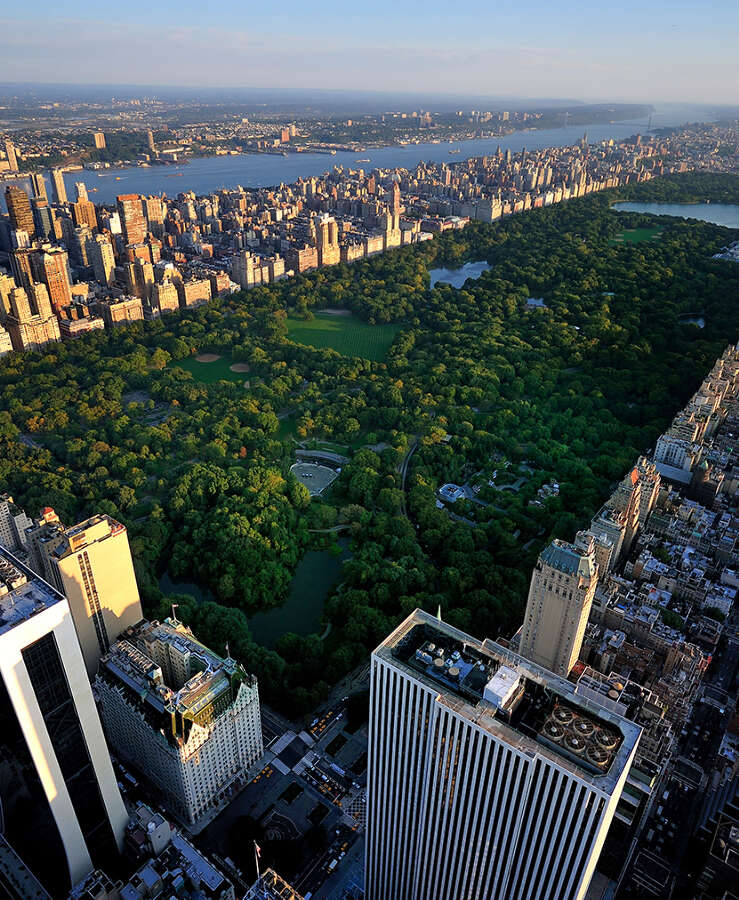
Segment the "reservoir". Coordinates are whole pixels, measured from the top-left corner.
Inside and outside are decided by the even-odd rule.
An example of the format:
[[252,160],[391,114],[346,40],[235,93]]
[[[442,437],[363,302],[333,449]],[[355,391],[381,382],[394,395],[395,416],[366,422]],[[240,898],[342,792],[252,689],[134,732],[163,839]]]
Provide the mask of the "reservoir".
[[467,279],[477,280],[483,272],[490,270],[490,265],[484,261],[479,262],[469,262],[456,269],[438,268],[429,270],[430,278],[430,285],[432,289],[439,282],[448,284],[455,288],[461,288]]
[[612,210],[678,217],[686,219],[695,219],[726,227],[739,229],[739,205],[735,204],[705,203],[665,203],[620,202],[613,204]]

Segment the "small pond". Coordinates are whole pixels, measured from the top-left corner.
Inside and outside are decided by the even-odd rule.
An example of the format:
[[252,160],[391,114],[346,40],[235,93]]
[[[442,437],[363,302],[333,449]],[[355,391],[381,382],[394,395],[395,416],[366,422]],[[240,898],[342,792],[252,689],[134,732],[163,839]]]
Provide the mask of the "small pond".
[[471,279],[476,280],[486,271],[490,270],[491,266],[485,261],[469,262],[457,269],[437,268],[430,270],[430,285],[432,289],[439,281],[450,285],[456,288],[461,288],[467,279]]
[[[339,580],[343,561],[350,557],[347,540],[339,540],[342,550],[341,555],[334,555],[326,551],[308,551],[298,563],[291,585],[289,596],[282,606],[255,614],[247,621],[254,640],[266,647],[273,648],[281,636],[289,631],[304,636],[321,630],[321,619],[325,600],[332,586]],[[212,593],[192,582],[175,580],[166,571],[159,581],[160,588],[165,594],[188,593],[200,601],[216,600]]]

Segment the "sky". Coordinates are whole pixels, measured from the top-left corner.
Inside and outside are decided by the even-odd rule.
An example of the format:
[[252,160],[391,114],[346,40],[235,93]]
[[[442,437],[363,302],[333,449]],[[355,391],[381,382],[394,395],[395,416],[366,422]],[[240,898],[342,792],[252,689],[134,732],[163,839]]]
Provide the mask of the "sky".
[[118,4],[74,0],[30,2],[0,11],[0,82],[98,83],[221,87],[327,88],[473,95],[648,102],[664,101],[739,104],[739,2],[735,0],[620,0],[616,3],[539,0],[426,0],[278,0],[221,0],[209,3],[198,0],[128,0]]

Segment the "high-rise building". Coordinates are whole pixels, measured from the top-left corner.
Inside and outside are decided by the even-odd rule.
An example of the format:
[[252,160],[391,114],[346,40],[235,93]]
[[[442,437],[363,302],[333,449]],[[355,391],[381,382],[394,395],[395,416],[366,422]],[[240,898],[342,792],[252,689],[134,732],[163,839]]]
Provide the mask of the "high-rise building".
[[136,244],[144,242],[147,232],[146,219],[144,215],[142,200],[136,193],[117,196],[117,203],[126,244]]
[[87,874],[94,864],[107,866],[118,857],[127,820],[66,599],[8,552],[0,548],[0,719],[3,731],[3,752],[0,757],[0,798],[2,802],[4,834],[49,890],[57,896]]
[[640,739],[640,728],[576,693],[573,685],[487,639],[482,642],[418,609],[373,652],[371,664],[370,721],[365,882],[367,900],[468,900],[473,897],[488,900],[583,900]]
[[259,876],[256,881],[248,890],[243,900],[304,900],[303,896],[289,884],[285,881],[271,868],[266,868]]
[[30,178],[34,198],[48,200],[47,189],[43,173],[31,173]]
[[47,291],[45,285],[29,285],[30,294],[23,288],[19,287],[12,290],[9,297],[11,312],[6,317],[5,326],[11,337],[13,348],[18,351],[39,349],[48,342],[61,340],[58,319],[52,314]]
[[578,658],[598,578],[598,570],[593,539],[589,533],[579,532],[573,544],[555,539],[539,556],[532,575],[524,620],[518,649],[521,655],[556,674],[567,677]]
[[126,628],[140,621],[143,617],[127,535],[125,527],[105,514],[94,516],[64,531],[64,539],[53,552],[53,564],[55,568],[55,585],[67,597],[89,675],[95,674],[101,656]]
[[113,248],[109,238],[105,235],[98,234],[88,240],[86,245],[87,249],[88,262],[93,268],[96,281],[109,287],[113,282],[114,278],[115,262]]
[[31,237],[35,236],[35,226],[30,201],[25,191],[13,185],[8,185],[5,190],[5,198],[12,229],[26,232]]
[[8,172],[17,172],[18,168],[17,157],[14,145],[10,140],[5,142],[5,149],[8,165]]
[[97,230],[97,217],[95,205],[85,197],[80,196],[78,200],[71,204],[71,211],[73,220],[75,227],[86,226],[93,230]]
[[51,169],[51,175],[54,192],[54,196],[56,204],[67,204],[67,199],[66,187],[64,181],[63,170],[57,168]]
[[103,132],[94,132],[93,137],[94,145],[96,149],[106,149],[106,141],[105,136]]
[[14,278],[0,270],[0,323],[4,320],[5,316],[10,312],[10,292],[17,286]]
[[0,356],[3,356],[13,351],[13,346],[10,334],[5,328],[4,326],[0,325]]
[[147,129],[147,145],[149,149],[152,154],[156,154],[156,147],[154,139],[153,131],[151,129]]
[[43,250],[31,254],[31,264],[34,280],[44,284],[47,288],[53,312],[57,312],[72,302],[71,288],[68,273],[67,253],[59,247],[46,246]]
[[54,239],[56,235],[54,217],[46,199],[42,198],[34,198],[31,202],[35,228],[37,236],[42,240],[47,241]]
[[15,503],[12,496],[7,493],[0,493],[0,545],[14,554],[25,553],[26,549],[26,530],[32,523],[24,510]]
[[184,624],[169,619],[160,624],[145,622],[124,632],[101,661],[95,685],[105,730],[114,752],[132,764],[161,791],[170,810],[183,821],[191,825],[221,804],[230,789],[262,755],[263,746],[257,680],[230,657],[223,659],[201,644]]

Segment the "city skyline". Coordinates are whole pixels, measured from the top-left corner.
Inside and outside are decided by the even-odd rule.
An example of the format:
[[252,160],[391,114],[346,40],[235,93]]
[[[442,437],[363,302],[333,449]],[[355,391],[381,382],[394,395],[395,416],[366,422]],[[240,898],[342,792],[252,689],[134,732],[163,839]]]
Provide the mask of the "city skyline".
[[[151,8],[137,1],[105,17],[83,0],[66,4],[64,17],[49,3],[38,4],[32,20],[19,11],[0,20],[5,40],[0,80],[15,81],[32,63],[35,80],[57,83],[80,81],[80,73],[64,78],[65,47],[85,45],[89,83],[109,83],[290,88],[295,87],[422,91],[426,93],[580,97],[587,100],[665,101],[734,103],[739,66],[732,46],[739,27],[739,13],[734,5],[721,0],[709,18],[688,2],[643,6],[628,0],[615,19],[608,9],[588,9],[586,17],[572,1],[551,9],[538,1],[493,8],[475,2],[450,15],[449,8],[413,2],[398,8],[384,2],[367,14],[329,2],[317,16],[292,2],[281,5],[279,14],[264,8],[252,13],[243,25],[235,5],[225,4],[218,18],[194,4]],[[183,62],[197,59],[197,76]]]

